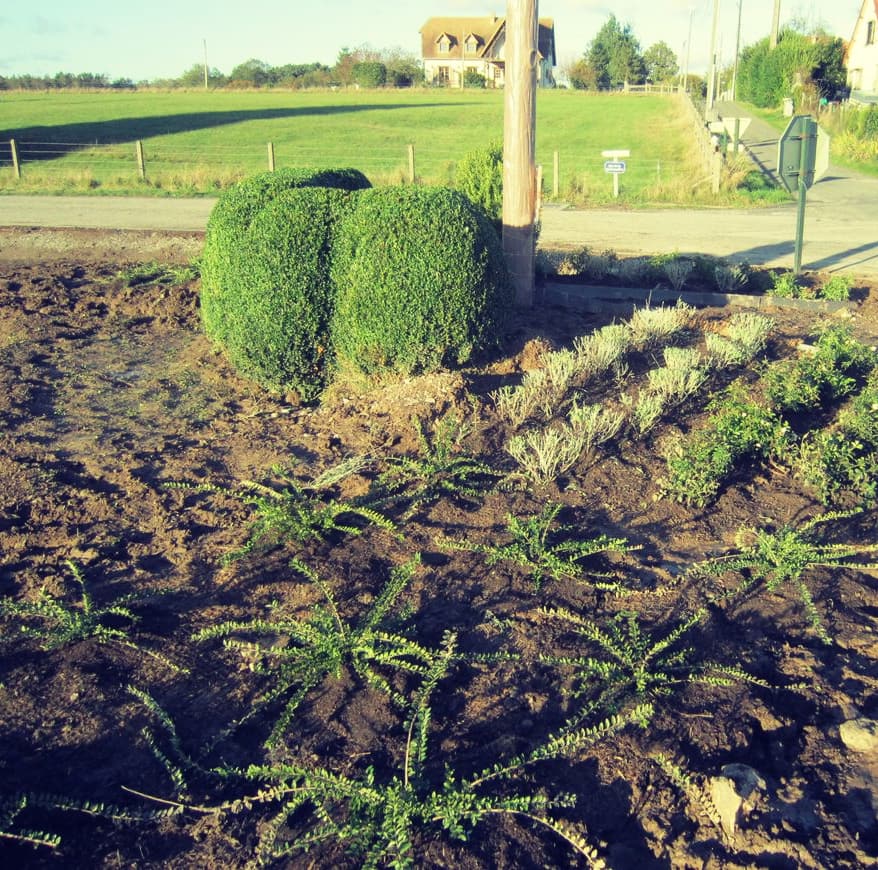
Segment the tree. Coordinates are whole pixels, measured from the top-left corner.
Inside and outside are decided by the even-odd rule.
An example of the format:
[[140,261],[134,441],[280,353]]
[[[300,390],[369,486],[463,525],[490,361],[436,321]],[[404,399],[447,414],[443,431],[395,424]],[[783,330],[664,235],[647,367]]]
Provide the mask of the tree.
[[229,77],[231,81],[239,85],[255,87],[261,87],[265,85],[270,84],[269,65],[262,61],[254,58],[252,58],[235,67],[231,72]]
[[679,67],[676,54],[666,42],[661,41],[649,47],[643,56],[647,78],[654,83],[668,83],[678,75]]
[[353,49],[342,47],[339,52],[333,71],[333,77],[339,84],[348,85],[353,84],[353,68],[358,63],[381,60],[380,53],[367,44],[365,44]]
[[772,50],[767,37],[752,45],[745,47],[741,55],[738,80],[740,98],[761,107],[778,107],[784,98],[792,97],[795,91],[806,98],[814,99],[819,97],[834,98],[844,91],[845,76],[842,40],[804,34],[787,29],[781,32],[777,47]]
[[571,87],[578,90],[595,90],[599,88],[596,71],[584,57],[569,64],[568,64],[564,70]]
[[387,71],[385,65],[378,61],[362,61],[354,64],[352,68],[352,78],[355,83],[362,87],[374,88],[384,86],[387,80]]
[[621,25],[612,13],[588,48],[585,58],[595,72],[598,86],[602,88],[615,87],[628,83],[638,84],[643,82],[646,72],[638,41],[635,37],[630,25]]
[[[204,68],[203,64],[196,63],[185,71],[175,83],[181,87],[204,88]],[[208,68],[208,87],[221,87],[224,82],[224,77],[218,69],[214,68]]]
[[398,47],[396,48],[381,50],[380,57],[387,70],[387,82],[395,87],[410,87],[414,85],[423,83],[424,77],[423,68],[418,57]]

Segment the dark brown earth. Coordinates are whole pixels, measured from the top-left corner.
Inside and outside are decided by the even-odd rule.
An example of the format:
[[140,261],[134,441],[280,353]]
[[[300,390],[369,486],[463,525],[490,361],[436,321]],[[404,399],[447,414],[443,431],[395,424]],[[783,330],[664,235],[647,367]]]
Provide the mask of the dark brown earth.
[[[701,401],[645,442],[623,442],[549,489],[500,489],[466,504],[446,497],[405,519],[403,508],[387,508],[401,535],[375,529],[305,545],[286,544],[225,565],[222,558],[245,542],[252,514],[239,500],[219,494],[165,488],[174,480],[226,486],[269,479],[271,465],[291,465],[304,481],[353,454],[372,456],[372,466],[340,485],[339,498],[361,495],[389,457],[418,453],[414,416],[429,429],[453,412],[473,427],[460,448],[503,471],[512,468],[488,393],[535,365],[546,348],[564,346],[607,320],[555,309],[519,315],[506,331],[501,352],[461,371],[411,378],[362,391],[337,389],[321,408],[301,408],[238,377],[200,331],[197,282],[131,286],[119,272],[141,261],[185,262],[197,254],[197,237],[58,231],[3,231],[0,266],[0,598],[35,601],[41,589],[68,603],[78,599],[67,559],[80,569],[97,608],[131,593],[166,593],[129,607],[140,618],[109,617],[138,647],[87,640],[46,651],[7,617],[0,652],[0,808],[16,795],[29,795],[31,805],[12,820],[0,813],[0,860],[6,867],[245,867],[275,804],[231,814],[215,808],[258,787],[192,774],[185,795],[177,791],[143,735],[147,726],[167,753],[168,737],[128,686],[148,692],[175,721],[181,748],[194,755],[211,739],[219,740],[204,764],[245,766],[282,760],[356,776],[372,765],[378,782],[389,782],[404,762],[404,717],[386,696],[347,671],[310,692],[278,751],[261,747],[273,720],[266,714],[223,736],[268,682],[218,641],[194,643],[192,633],[229,619],[268,618],[275,611],[304,618],[319,596],[287,563],[295,555],[328,581],[343,616],[356,623],[395,566],[420,553],[423,565],[402,597],[397,628],[433,648],[450,629],[465,652],[514,652],[520,660],[458,666],[434,694],[428,778],[440,788],[445,764],[464,776],[532,748],[559,729],[575,707],[566,670],[538,663],[538,656],[586,654],[540,608],[564,606],[605,625],[621,611],[637,611],[647,629],[662,637],[706,600],[708,581],[684,574],[692,563],[734,549],[737,529],[801,522],[824,511],[787,467],[745,468],[703,512],[657,498],[656,480],[665,472],[659,446],[699,421]],[[772,686],[685,684],[652,699],[656,713],[645,730],[631,725],[572,758],[535,763],[515,784],[528,792],[575,793],[576,808],[556,811],[615,868],[825,868],[874,866],[878,860],[878,755],[846,747],[839,728],[847,720],[878,718],[878,580],[874,571],[814,569],[806,578],[833,644],[819,643],[792,588],[752,595],[713,612],[688,638],[700,659],[740,666]],[[440,535],[492,542],[504,540],[505,517],[535,515],[549,500],[565,504],[561,518],[585,536],[621,536],[640,548],[608,565],[635,590],[622,598],[570,581],[547,581],[538,593],[520,568],[437,546]],[[520,817],[498,814],[480,823],[464,844],[427,825],[414,838],[416,867],[511,868],[586,866],[584,859],[548,830]],[[688,798],[651,758],[659,752],[675,760],[702,787],[728,764],[748,765],[765,781],[733,838],[723,834],[708,801]],[[144,815],[167,806],[153,798],[186,804],[186,811],[162,820],[129,821],[46,807],[53,802],[115,805]],[[787,356],[817,323],[808,312],[779,311],[770,356]],[[848,317],[858,337],[877,343],[878,288],[862,286]],[[276,862],[289,867],[359,866],[336,842]],[[833,525],[837,541],[875,542],[875,510]],[[21,843],[25,829],[61,835],[56,850]],[[294,836],[308,828],[305,809],[286,820]],[[704,322],[719,322],[728,312],[707,308]],[[178,673],[149,651],[189,670]]]

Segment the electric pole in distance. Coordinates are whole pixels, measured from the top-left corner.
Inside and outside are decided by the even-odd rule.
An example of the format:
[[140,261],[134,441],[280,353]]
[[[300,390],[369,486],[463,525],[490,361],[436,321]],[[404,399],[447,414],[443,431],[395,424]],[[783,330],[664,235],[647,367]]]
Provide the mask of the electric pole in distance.
[[774,7],[772,25],[770,37],[770,49],[775,49],[778,43],[780,20],[780,10],[781,0],[774,0]]

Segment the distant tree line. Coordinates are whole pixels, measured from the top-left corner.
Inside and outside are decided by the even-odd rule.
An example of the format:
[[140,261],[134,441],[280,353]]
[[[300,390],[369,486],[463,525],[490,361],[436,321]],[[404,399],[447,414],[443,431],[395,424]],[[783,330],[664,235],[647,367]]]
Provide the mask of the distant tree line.
[[[843,41],[817,29],[810,30],[806,22],[794,20],[781,32],[777,47],[770,50],[768,37],[743,49],[739,62],[737,97],[761,107],[779,106],[784,98],[801,95],[813,102],[822,98],[832,100],[847,96]],[[571,85],[574,89],[603,90],[619,88],[625,84],[666,83],[674,81],[680,73],[675,52],[664,42],[655,43],[643,53],[630,25],[620,23],[612,13],[582,55],[564,70]],[[690,76],[689,89],[697,92],[704,89],[702,79]],[[723,77],[729,78],[732,70],[726,70]]]
[[51,76],[39,76],[28,74],[5,76],[0,76],[0,90],[18,89],[23,90],[86,89],[103,89],[130,90],[136,87],[134,82],[128,78],[111,79],[104,74],[59,72]]
[[[207,68],[207,84],[209,88],[306,88],[356,85],[364,87],[407,87],[423,83],[423,68],[418,58],[399,49],[376,49],[366,45],[352,49],[342,48],[333,67],[319,63],[291,63],[274,66],[253,57],[234,67],[228,75],[215,68]],[[178,88],[203,88],[205,84],[205,65],[196,63],[178,77],[135,82],[128,78],[110,80],[109,76],[89,73],[76,74],[60,72],[52,76],[41,76],[28,74],[0,76],[0,90],[111,89],[133,89],[137,87]]]

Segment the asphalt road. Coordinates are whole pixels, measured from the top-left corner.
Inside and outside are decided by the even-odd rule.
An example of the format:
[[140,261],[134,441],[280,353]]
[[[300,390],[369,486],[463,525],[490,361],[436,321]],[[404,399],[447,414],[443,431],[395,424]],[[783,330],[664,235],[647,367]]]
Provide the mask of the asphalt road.
[[[580,248],[585,245],[600,251],[608,249],[627,255],[669,252],[710,254],[755,264],[792,268],[797,206],[792,203],[766,209],[651,209],[632,211],[605,209],[577,209],[548,205],[542,209],[540,245],[545,248]],[[804,239],[803,268],[824,271],[842,271],[878,279],[878,180],[832,166],[828,174],[808,192]],[[195,198],[24,196],[0,196],[0,227],[93,228],[163,231],[203,231],[215,199]],[[759,147],[770,150],[773,144],[760,140]]]

